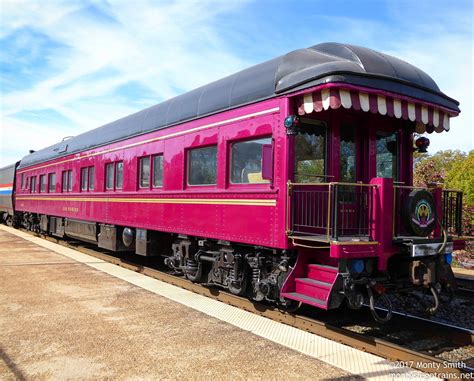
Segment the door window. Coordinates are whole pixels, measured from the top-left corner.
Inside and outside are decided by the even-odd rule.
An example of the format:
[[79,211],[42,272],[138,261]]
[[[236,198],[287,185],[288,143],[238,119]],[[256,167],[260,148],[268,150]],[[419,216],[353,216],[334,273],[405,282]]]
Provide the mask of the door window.
[[295,157],[296,161],[295,166],[295,181],[299,183],[324,182],[326,173],[326,137],[327,131],[326,126],[321,123],[317,125],[302,125],[301,132],[295,138]]
[[378,177],[398,179],[398,145],[397,132],[393,132],[377,131],[376,138],[376,145],[377,149],[376,160],[376,176]]

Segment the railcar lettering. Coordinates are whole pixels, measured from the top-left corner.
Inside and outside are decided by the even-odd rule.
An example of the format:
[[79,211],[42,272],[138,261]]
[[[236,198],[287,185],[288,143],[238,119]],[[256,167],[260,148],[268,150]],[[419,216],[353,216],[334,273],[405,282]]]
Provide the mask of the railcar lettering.
[[63,206],[62,209],[65,212],[77,213],[79,212],[79,208],[77,207]]

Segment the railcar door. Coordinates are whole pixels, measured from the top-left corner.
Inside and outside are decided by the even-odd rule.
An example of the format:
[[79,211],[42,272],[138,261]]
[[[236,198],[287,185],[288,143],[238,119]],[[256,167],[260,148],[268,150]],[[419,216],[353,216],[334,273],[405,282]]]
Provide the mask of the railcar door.
[[369,205],[368,189],[362,186],[354,185],[360,183],[367,183],[370,170],[367,159],[368,137],[367,129],[355,123],[342,123],[340,131],[339,154],[339,169],[338,184],[334,186],[333,190],[334,194],[334,211],[333,215],[335,220],[333,224],[335,228],[334,234],[335,238],[348,237],[352,237],[366,235],[367,228],[366,224]]
[[293,231],[304,235],[323,236],[327,236],[328,191],[327,181],[330,179],[327,174],[327,127],[326,123],[321,121],[307,118],[301,118],[302,123],[294,137],[294,157],[295,161],[294,172],[294,182],[300,185],[292,193],[293,204],[292,211],[292,227]]

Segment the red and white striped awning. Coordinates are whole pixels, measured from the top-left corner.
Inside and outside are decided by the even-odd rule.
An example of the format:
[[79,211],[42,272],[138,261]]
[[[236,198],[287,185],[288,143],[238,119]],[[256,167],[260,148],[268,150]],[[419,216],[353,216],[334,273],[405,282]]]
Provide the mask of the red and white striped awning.
[[421,133],[434,131],[439,132],[450,129],[449,118],[458,114],[432,104],[423,103],[409,98],[399,97],[394,94],[383,92],[372,91],[368,89],[360,90],[362,89],[339,87],[329,87],[312,92],[308,94],[300,95],[297,100],[298,113],[301,115],[309,114],[313,112],[320,112],[324,110],[341,108],[359,110],[376,114],[385,115],[399,119],[399,118],[416,122],[416,132]]

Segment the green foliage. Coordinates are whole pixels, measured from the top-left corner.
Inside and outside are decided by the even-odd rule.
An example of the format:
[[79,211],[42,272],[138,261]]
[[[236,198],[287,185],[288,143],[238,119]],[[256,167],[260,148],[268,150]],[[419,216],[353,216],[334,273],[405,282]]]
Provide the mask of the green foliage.
[[473,235],[474,225],[474,151],[471,151],[467,154],[458,150],[448,150],[444,151],[440,151],[432,155],[425,155],[415,154],[414,163],[415,163],[414,174],[414,185],[419,186],[427,186],[432,183],[442,183],[445,189],[454,189],[463,191],[463,231],[465,235]]
[[414,161],[415,165],[414,172],[414,186],[426,186],[432,183],[445,183],[446,178],[455,164],[463,161],[467,157],[466,153],[459,150],[446,150],[444,151],[440,151],[432,155],[420,154],[415,154]]
[[463,159],[464,160],[459,160],[453,163],[449,171],[446,175],[445,182],[445,186],[450,189],[458,189],[463,191],[463,201],[468,205],[474,205],[474,150],[469,152],[468,156]]

